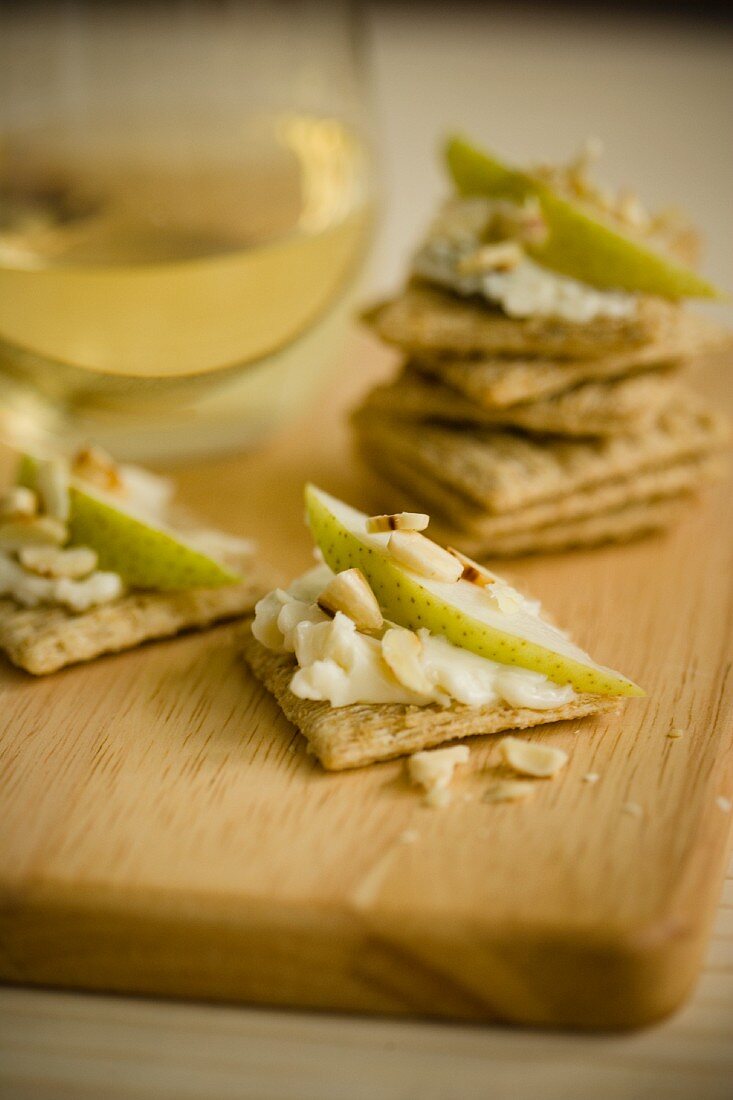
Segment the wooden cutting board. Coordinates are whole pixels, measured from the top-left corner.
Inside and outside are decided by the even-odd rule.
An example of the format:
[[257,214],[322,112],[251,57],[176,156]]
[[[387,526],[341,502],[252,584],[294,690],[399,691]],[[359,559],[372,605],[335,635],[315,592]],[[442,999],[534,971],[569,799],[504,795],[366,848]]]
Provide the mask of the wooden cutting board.
[[[347,774],[326,774],[306,753],[304,743],[238,659],[234,626],[155,645],[36,681],[4,664],[0,669],[0,889],[0,974],[9,981],[297,1006],[596,1028],[638,1026],[662,1016],[679,1004],[694,982],[721,882],[732,816],[718,799],[731,797],[731,638],[733,630],[731,489],[718,489],[671,534],[620,547],[512,563],[503,570],[529,588],[596,658],[619,667],[646,687],[648,699],[630,702],[618,717],[563,724],[532,735],[569,750],[570,766],[524,803],[492,805],[481,801],[498,758],[497,737],[472,742],[472,772],[457,783],[454,804],[430,811],[406,784],[399,761]],[[259,538],[264,556],[285,578],[311,561],[300,493],[305,476],[365,507],[377,503],[369,477],[349,455],[342,411],[391,364],[389,356],[355,335],[337,391],[256,456],[214,462],[179,472],[182,498],[216,523]],[[732,387],[721,360],[705,369],[698,383],[722,400]],[[681,740],[666,737],[672,726],[685,729]],[[641,807],[640,817],[623,811],[629,801]],[[587,772],[600,773],[595,785],[582,781]]]

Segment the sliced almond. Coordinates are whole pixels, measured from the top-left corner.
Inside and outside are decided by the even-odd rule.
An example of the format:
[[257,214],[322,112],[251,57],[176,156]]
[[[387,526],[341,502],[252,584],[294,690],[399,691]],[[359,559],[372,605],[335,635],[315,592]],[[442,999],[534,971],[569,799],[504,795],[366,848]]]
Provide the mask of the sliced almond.
[[487,789],[482,797],[482,801],[490,803],[521,800],[532,795],[536,785],[529,781],[513,780],[498,780]]
[[37,546],[58,546],[64,543],[67,537],[66,525],[59,520],[49,516],[29,516],[19,517],[0,523],[0,549],[8,551],[19,551],[22,547]]
[[358,630],[371,631],[379,630],[383,623],[383,616],[377,600],[363,573],[356,567],[337,574],[321,593],[317,601],[318,606],[328,614],[334,615],[338,610],[347,616],[356,624]]
[[536,778],[549,778],[557,774],[566,764],[569,758],[567,753],[558,747],[527,741],[517,737],[509,736],[501,740],[499,747],[503,761],[515,771],[520,774],[532,776]]
[[79,450],[75,455],[72,461],[72,471],[73,475],[98,487],[108,492],[124,494],[125,490],[124,482],[118,466],[114,460],[105,450],[91,444]]
[[38,461],[36,471],[36,487],[43,511],[46,515],[63,522],[67,522],[70,514],[70,473],[68,464],[65,459],[56,457],[51,459],[43,459]]
[[423,646],[421,639],[412,631],[399,627],[392,627],[385,632],[382,641],[382,657],[398,681],[410,690],[422,695],[430,696],[434,694],[434,686],[429,679],[421,662]]
[[366,529],[368,533],[379,533],[398,530],[408,530],[421,531],[428,527],[429,521],[429,516],[423,513],[407,512],[395,513],[397,514],[376,515],[368,518],[366,522]]
[[97,566],[97,553],[89,547],[76,547],[65,549],[47,546],[28,546],[20,549],[17,555],[24,568],[38,575],[55,578],[81,579],[94,572]]
[[396,531],[389,537],[388,548],[396,561],[417,573],[428,578],[445,582],[457,582],[462,575],[463,566],[451,553],[416,531]]
[[35,515],[38,510],[38,500],[36,494],[30,489],[24,486],[13,486],[0,498],[0,517],[9,518],[29,517]]
[[525,254],[517,241],[507,240],[492,244],[486,244],[459,260],[456,266],[459,274],[464,275],[479,275],[491,272],[512,270],[520,264]]

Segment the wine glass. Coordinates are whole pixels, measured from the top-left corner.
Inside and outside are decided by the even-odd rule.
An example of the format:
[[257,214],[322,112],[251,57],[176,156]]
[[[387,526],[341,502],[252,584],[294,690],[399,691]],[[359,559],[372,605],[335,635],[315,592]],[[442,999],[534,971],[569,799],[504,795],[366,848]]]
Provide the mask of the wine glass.
[[168,0],[164,3],[100,3],[94,0],[0,6],[0,432],[22,445],[50,439],[69,445],[92,439],[122,458],[179,458],[252,445],[304,404],[332,368],[372,219],[372,170],[357,18],[351,4],[297,0],[287,3]]

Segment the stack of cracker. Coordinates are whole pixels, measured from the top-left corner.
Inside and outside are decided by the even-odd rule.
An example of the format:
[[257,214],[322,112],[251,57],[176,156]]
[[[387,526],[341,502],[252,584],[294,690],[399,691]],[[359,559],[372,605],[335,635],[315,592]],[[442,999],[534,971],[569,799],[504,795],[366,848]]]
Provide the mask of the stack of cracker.
[[[471,556],[509,556],[624,540],[669,525],[689,498],[718,473],[727,432],[726,421],[681,382],[682,368],[730,338],[721,328],[684,310],[678,303],[642,294],[602,298],[606,312],[583,320],[539,313],[520,316],[478,291],[487,284],[463,277],[452,279],[441,259],[456,241],[428,239],[413,264],[412,276],[401,295],[370,310],[365,319],[382,340],[398,348],[404,357],[398,378],[371,391],[353,417],[359,450],[384,483],[380,508],[423,507],[443,526],[446,538]],[[499,260],[495,275],[525,260],[508,257],[503,245],[477,251]],[[474,253],[465,250],[454,270],[469,272]],[[534,278],[539,267],[528,264]]]

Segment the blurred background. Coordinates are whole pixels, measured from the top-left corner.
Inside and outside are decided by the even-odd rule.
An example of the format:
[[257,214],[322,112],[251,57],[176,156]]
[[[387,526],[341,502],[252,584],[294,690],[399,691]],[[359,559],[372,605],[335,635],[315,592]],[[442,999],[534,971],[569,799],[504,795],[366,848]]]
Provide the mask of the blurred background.
[[443,137],[458,129],[512,162],[566,161],[588,137],[600,138],[607,152],[598,172],[614,185],[628,184],[650,208],[678,205],[700,226],[707,243],[703,268],[714,281],[733,288],[730,196],[733,192],[731,20],[706,4],[352,3],[347,0],[179,0],[107,3],[88,0],[0,2],[0,438],[27,446],[33,441],[100,442],[123,458],[179,459],[256,445],[328,385],[358,300],[394,287],[446,184],[439,155]]

